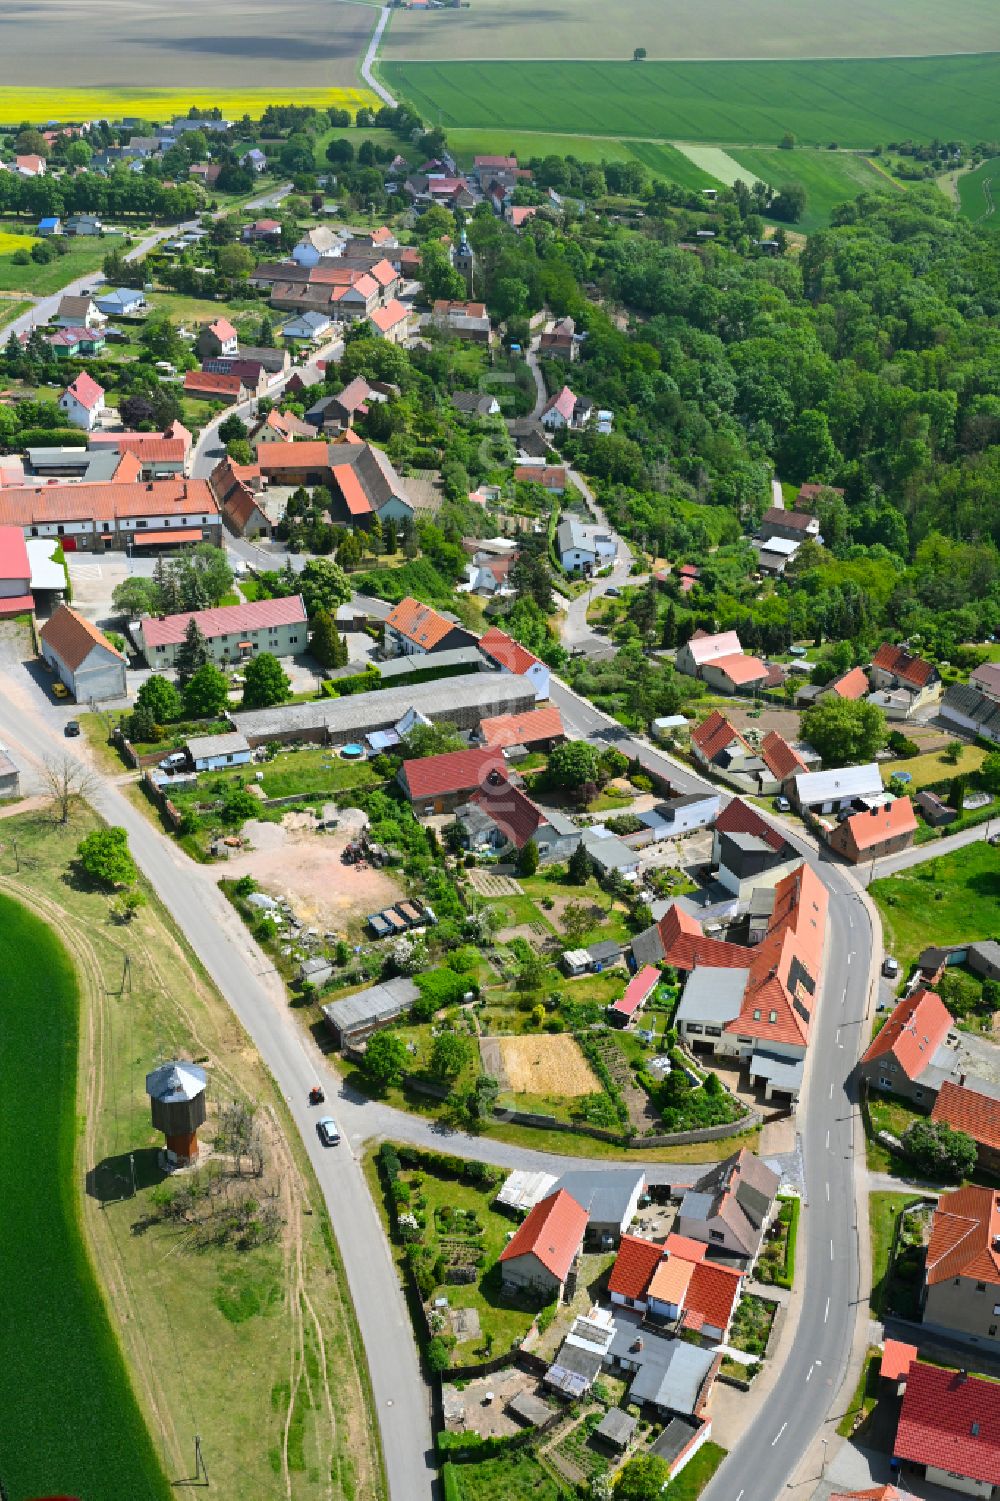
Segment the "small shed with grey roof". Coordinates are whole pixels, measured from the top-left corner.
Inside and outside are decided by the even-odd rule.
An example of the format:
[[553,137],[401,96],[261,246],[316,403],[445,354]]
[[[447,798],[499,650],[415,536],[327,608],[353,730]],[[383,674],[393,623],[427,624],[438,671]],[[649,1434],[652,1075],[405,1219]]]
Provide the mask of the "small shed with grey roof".
[[409,1010],[420,994],[416,985],[410,978],[396,978],[374,986],[342,1000],[329,1003],[321,1007],[339,1048],[356,1046],[378,1029],[397,1019]]
[[409,709],[432,721],[447,720],[461,730],[477,730],[482,720],[502,714],[524,713],[535,707],[535,685],[526,677],[514,674],[471,673],[441,681],[411,682],[337,699],[282,705],[230,716],[233,727],[244,734],[251,746],[277,742],[308,741],[338,745],[362,739],[375,730],[396,729]]
[[236,731],[214,735],[193,737],[187,741],[187,751],[196,771],[212,770],[235,765],[248,764],[251,760],[251,748],[244,735]]
[[554,1410],[540,1396],[528,1391],[521,1391],[507,1405],[506,1411],[528,1426],[536,1428],[542,1427],[553,1416]]
[[518,1215],[526,1214],[539,1202],[553,1192],[557,1177],[546,1172],[523,1169],[516,1169],[508,1175],[497,1196],[495,1202],[498,1206],[508,1209]]
[[633,1437],[637,1424],[636,1418],[626,1413],[620,1408],[610,1408],[594,1430],[594,1437],[620,1452],[625,1450]]
[[565,1190],[587,1211],[589,1218],[586,1233],[587,1241],[597,1241],[607,1246],[616,1245],[637,1213],[639,1201],[646,1187],[644,1170],[625,1167],[590,1170],[569,1171],[560,1178],[553,1191]]
[[669,1420],[649,1450],[650,1454],[663,1460],[669,1466],[671,1478],[675,1476],[700,1445],[696,1441],[704,1442],[710,1431],[707,1424],[675,1414]]

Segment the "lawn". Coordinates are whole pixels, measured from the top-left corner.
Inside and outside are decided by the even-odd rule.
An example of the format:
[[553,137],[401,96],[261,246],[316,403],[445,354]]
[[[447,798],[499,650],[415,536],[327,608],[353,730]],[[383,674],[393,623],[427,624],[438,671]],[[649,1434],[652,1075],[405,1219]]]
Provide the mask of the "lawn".
[[457,1501],[561,1501],[566,1493],[530,1453],[519,1452],[475,1463],[452,1464],[448,1471],[454,1479],[454,1490],[445,1489],[445,1496],[454,1495]]
[[[68,251],[45,264],[31,262],[27,265],[16,265],[9,254],[0,256],[0,291],[16,291],[42,296],[55,292],[67,284],[100,268],[105,256],[120,243],[120,237],[110,235],[96,241],[84,239],[68,241]],[[17,248],[30,248],[30,240],[25,240]]]
[[[884,1313],[894,1312],[902,1317],[915,1318],[917,1314],[917,1285],[912,1279],[902,1280],[897,1276],[890,1277],[889,1261],[897,1218],[903,1209],[914,1201],[914,1194],[879,1191],[869,1196],[869,1213],[872,1255],[871,1300],[872,1314],[877,1317]],[[905,1247],[901,1245],[901,1250],[905,1256]]]
[[[96,822],[80,809],[65,828],[43,815],[24,814],[3,825],[0,873],[61,934],[76,962],[83,1006],[76,1101],[73,1094],[76,1035],[63,990],[64,950],[31,922],[32,970],[13,991],[44,1024],[23,1039],[8,1026],[0,1027],[0,1074],[7,1084],[0,1136],[0,1192],[6,1226],[18,1223],[18,1236],[5,1236],[8,1329],[30,1331],[30,1359],[6,1337],[2,1375],[6,1432],[38,1435],[36,1451],[1,1443],[3,1476],[13,1498],[62,1491],[88,1501],[107,1496],[167,1496],[169,1487],[140,1482],[149,1441],[133,1411],[115,1340],[119,1342],[158,1458],[173,1483],[192,1476],[194,1433],[201,1434],[211,1478],[220,1493],[286,1501],[281,1451],[287,1439],[290,1483],[297,1501],[339,1501],[383,1491],[363,1355],[332,1231],[302,1143],[253,1047],[148,889],[146,906],[126,931],[110,918],[108,896],[77,884],[68,865],[79,840]],[[273,1245],[244,1252],[213,1243],[196,1250],[186,1229],[157,1216],[156,1192],[162,1181],[144,1086],[145,1072],[167,1057],[201,1057],[209,1066],[209,1117],[201,1139],[211,1142],[219,1102],[236,1097],[254,1103],[271,1119],[267,1158],[281,1177],[281,1205],[302,1272]],[[71,1270],[57,1265],[63,1212],[81,1216],[83,1231],[107,1301],[111,1330],[103,1336],[86,1307],[93,1285],[82,1247]],[[61,1426],[51,1443],[79,1450],[81,1470],[42,1469],[41,1439],[51,1417]],[[29,939],[11,928],[5,909],[0,927],[0,960],[10,976]],[[14,1135],[32,1151],[31,1172],[8,1184]],[[103,1411],[107,1340],[119,1362],[110,1411]],[[332,1411],[325,1409],[323,1359],[333,1362]],[[53,1372],[59,1386],[44,1387],[31,1365]],[[9,840],[16,836],[21,872],[15,875]],[[14,1106],[22,1078],[31,1102]],[[66,1121],[58,1131],[50,1115],[62,1109]],[[21,1229],[21,1204],[26,1195],[30,1218]],[[125,953],[130,957],[125,994],[121,993]]]
[[[147,301],[152,309],[167,312],[173,323],[189,325],[212,321],[220,316],[220,300],[202,298],[176,293],[159,291],[148,295]],[[253,331],[259,325],[261,318],[268,310],[264,303],[242,304],[238,301],[230,301],[224,304],[226,315],[243,335]]]
[[0,1365],[0,1397],[8,1439],[2,1444],[4,1480],[12,1496],[59,1490],[90,1498],[111,1494],[165,1499],[171,1492],[144,1424],[83,1241],[78,1180],[74,1159],[77,1130],[76,1082],[81,998],[69,955],[46,925],[7,895],[0,895],[0,965],[6,978],[0,1030],[0,1075],[5,1080],[3,1113],[0,1117],[0,1200],[4,1207],[4,1254],[0,1256],[5,1290],[4,1358]]
[[919,866],[873,883],[868,888],[882,915],[887,949],[898,957],[905,973],[927,944],[952,944],[993,937],[998,932],[998,902],[1000,898],[1000,851],[980,840],[967,846],[932,859]]
[[[269,103],[279,103],[355,109],[365,106],[379,107],[380,101],[365,87],[304,87],[297,84],[263,88],[191,87],[105,86],[48,88],[5,84],[0,93],[0,124],[18,124],[26,119],[38,123],[55,120],[69,122],[132,116],[163,122],[178,113],[186,114],[191,107],[220,108],[227,117],[241,118],[245,114],[258,118]],[[63,53],[63,62],[68,65],[73,53]]]
[[995,102],[1000,86],[1000,52],[979,55],[788,61],[646,62],[640,68],[629,62],[391,62],[381,67],[389,86],[427,117],[446,127],[503,128],[508,131],[542,130],[565,134],[718,142],[727,145],[777,144],[787,130],[803,145],[868,149],[889,139],[928,140],[936,135],[968,140],[990,139],[995,127]]
[[963,744],[956,762],[949,760],[943,751],[930,752],[907,759],[892,760],[881,763],[883,782],[887,785],[892,776],[899,772],[909,773],[911,778],[910,789],[914,791],[930,786],[937,786],[957,776],[968,776],[979,771],[987,753],[981,746]]
[[792,227],[807,233],[828,224],[832,209],[842,202],[855,199],[862,192],[898,193],[902,192],[864,156],[845,151],[837,152],[802,149],[795,150],[734,148],[731,154],[735,160],[772,186],[779,189],[788,184],[801,184],[807,195],[805,215]]
[[710,1441],[703,1445],[674,1480],[670,1482],[661,1494],[661,1501],[696,1501],[725,1458],[728,1451]]
[[1000,158],[993,158],[983,163],[972,172],[958,176],[957,186],[962,216],[991,229],[996,229],[1000,224],[996,210],[1000,194]]
[[653,175],[696,190],[713,185],[716,179],[698,167],[677,147],[666,142],[622,140],[603,136],[592,137],[495,128],[491,129],[455,129],[448,132],[449,145],[462,167],[471,167],[475,154],[515,154],[521,162],[550,155],[572,156],[583,162],[622,161],[636,159],[643,163]]
[[0,329],[17,319],[31,308],[32,303],[29,299],[4,298],[0,300]]
[[395,59],[482,58],[630,58],[635,45],[645,45],[651,58],[781,58],[870,57],[980,51],[996,46],[995,8],[990,0],[958,0],[944,12],[933,0],[818,0],[790,11],[787,0],[754,0],[752,7],[735,0],[656,0],[631,0],[627,12],[617,12],[596,0],[551,0],[542,13],[530,0],[477,0],[471,10],[397,11],[383,45],[384,56]]
[[838,1436],[849,1438],[874,1409],[878,1400],[879,1391],[881,1352],[878,1346],[870,1346],[867,1352],[855,1391],[846,1411],[837,1428]]

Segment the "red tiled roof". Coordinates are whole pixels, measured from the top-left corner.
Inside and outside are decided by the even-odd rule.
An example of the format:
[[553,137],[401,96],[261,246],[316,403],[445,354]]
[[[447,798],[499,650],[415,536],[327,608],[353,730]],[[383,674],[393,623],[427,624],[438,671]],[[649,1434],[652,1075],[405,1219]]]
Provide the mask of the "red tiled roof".
[[233,324],[225,317],[221,317],[209,324],[209,331],[215,335],[221,342],[227,342],[238,337],[237,331]]
[[541,665],[540,660],[514,639],[495,627],[490,627],[479,640],[480,649],[505,669],[516,674],[526,674],[532,666]]
[[139,547],[145,546],[169,544],[199,543],[203,540],[201,528],[174,529],[158,531],[137,532],[134,539],[135,545]]
[[22,529],[16,526],[0,526],[0,579],[9,580],[30,580],[31,570],[25,541]]
[[431,607],[421,603],[408,595],[391,610],[387,617],[386,624],[417,645],[430,649],[445,638],[456,627]]
[[581,1242],[588,1222],[588,1214],[566,1190],[559,1190],[537,1203],[500,1255],[500,1262],[506,1262],[531,1253],[561,1282],[565,1280]]
[[331,465],[331,474],[337,486],[349,513],[353,516],[369,515],[373,509],[371,502],[362,485],[359,477],[352,464]]
[[303,468],[320,469],[329,467],[329,446],[326,441],[316,439],[294,442],[274,442],[261,445],[257,453],[257,463],[262,473],[287,469],[299,470]]
[[182,439],[168,439],[155,434],[138,434],[122,434],[117,444],[119,452],[123,454],[131,454],[147,462],[183,462],[186,456],[187,447]]
[[802,864],[776,885],[774,908],[767,935],[754,951],[750,976],[738,1016],[724,1028],[728,1033],[746,1035],[767,1043],[786,1043],[802,1049],[807,1043],[819,985],[828,901],[826,889],[810,865]]
[[238,397],[244,388],[241,377],[236,375],[218,374],[202,371],[187,371],[183,382],[185,391],[197,394],[206,393],[210,395],[230,395]]
[[572,419],[576,404],[576,397],[568,386],[564,386],[559,392],[552,395],[542,408],[542,417],[550,411],[557,410],[567,423]]
[[675,902],[662,917],[658,925],[664,952],[664,962],[680,969],[692,970],[698,965],[723,968],[749,968],[755,956],[755,950],[704,935],[698,921]]
[[856,700],[866,695],[869,690],[869,684],[867,676],[863,668],[855,667],[832,682],[829,686],[831,691],[843,699]]
[[968,1185],[957,1190],[941,1194],[933,1218],[926,1256],[926,1282],[932,1285],[962,1276],[1000,1286],[1000,1252],[994,1248],[1000,1234],[1000,1203],[994,1190]]
[[707,761],[712,761],[736,739],[747,751],[749,745],[725,716],[719,710],[713,710],[711,714],[699,725],[691,731],[691,743],[698,748]]
[[933,991],[920,988],[899,1002],[889,1019],[872,1041],[862,1059],[863,1065],[891,1053],[910,1081],[916,1080],[925,1070],[940,1045],[945,1041],[953,1019],[939,996]]
[[931,1114],[931,1120],[942,1122],[968,1135],[978,1144],[992,1150],[1000,1150],[1000,1101],[968,1087],[946,1080],[941,1086]]
[[796,509],[801,501],[810,500],[827,491],[839,496],[843,497],[845,492],[843,488],[821,484],[811,483],[801,484],[796,497]]
[[482,720],[481,733],[484,743],[492,748],[498,749],[515,745],[529,745],[538,741],[562,738],[565,734],[560,711],[556,706],[548,706],[518,715],[504,715]]
[[393,299],[382,308],[375,308],[370,315],[370,320],[383,333],[407,320],[409,316],[409,309],[397,299]]
[[843,1492],[832,1494],[827,1501],[915,1501],[909,1494],[905,1493],[892,1484],[887,1484],[864,1490],[847,1493]]
[[631,1016],[640,1009],[656,987],[660,977],[659,969],[647,964],[631,978],[622,997],[612,1004],[611,1010],[622,1015]]
[[696,1265],[688,1286],[684,1302],[683,1324],[687,1327],[697,1329],[707,1326],[724,1330],[728,1327],[736,1300],[739,1295],[743,1274],[738,1270],[708,1261],[700,1261]]
[[141,624],[144,645],[149,646],[181,644],[189,623],[193,619],[206,637],[250,632],[271,626],[291,626],[305,623],[306,617],[301,595],[284,597],[231,606],[225,606],[161,617],[146,617]]
[[40,637],[60,658],[71,671],[75,671],[86,659],[96,645],[120,660],[126,660],[96,626],[66,604],[61,604],[40,629]]
[[401,770],[411,800],[417,801],[441,795],[475,791],[484,786],[490,773],[496,771],[506,778],[509,771],[501,753],[487,748],[474,748],[404,761]]
[[908,797],[898,797],[889,805],[854,814],[838,827],[843,831],[839,837],[848,839],[858,851],[864,851],[896,837],[916,833],[917,825],[912,803]]
[[708,660],[704,665],[720,671],[734,684],[740,686],[750,682],[766,678],[770,669],[760,660],[750,655],[740,653]]
[[754,807],[737,797],[732,799],[717,817],[715,824],[717,830],[724,833],[749,835],[762,839],[778,854],[786,843],[783,834],[766,821]]
[[935,671],[933,664],[909,653],[902,646],[884,643],[872,657],[872,666],[892,673],[911,686],[918,688],[926,686],[931,679]]
[[542,812],[521,789],[512,785],[503,771],[495,769],[487,773],[485,783],[471,796],[470,801],[486,813],[518,850],[522,849],[546,820]]
[[564,466],[552,465],[520,465],[515,467],[513,476],[516,483],[537,483],[547,488],[552,487],[565,488],[566,478],[566,470]]
[[93,409],[103,398],[105,394],[104,390],[86,371],[82,371],[67,388],[67,392],[71,395],[88,411]]
[[622,1297],[636,1299],[642,1298],[663,1255],[663,1245],[623,1233],[616,1259],[609,1278],[609,1293],[617,1293]]
[[770,507],[764,512],[761,523],[761,530],[765,531],[768,526],[781,526],[795,530],[806,531],[815,518],[802,511],[789,511],[781,507]]
[[0,524],[27,525],[67,521],[202,513],[211,518],[218,515],[218,508],[206,481],[178,478],[139,483],[86,483],[67,485],[10,486],[0,490]]
[[764,737],[760,747],[761,756],[771,773],[778,781],[783,781],[794,774],[808,770],[807,764],[793,747],[776,731],[771,731]]
[[912,1363],[918,1358],[918,1347],[897,1340],[885,1338],[880,1365],[880,1375],[890,1380],[898,1380],[907,1374]]
[[893,1451],[895,1457],[994,1485],[1000,1484],[1000,1383],[917,1362],[910,1368]]

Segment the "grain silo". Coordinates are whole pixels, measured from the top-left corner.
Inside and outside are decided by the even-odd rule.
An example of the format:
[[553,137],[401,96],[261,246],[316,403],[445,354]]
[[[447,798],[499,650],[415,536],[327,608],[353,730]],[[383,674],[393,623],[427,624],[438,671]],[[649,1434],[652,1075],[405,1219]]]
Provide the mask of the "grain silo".
[[151,1099],[152,1125],[165,1134],[167,1158],[173,1163],[184,1165],[196,1161],[198,1156],[197,1128],[206,1120],[206,1073],[200,1066],[184,1061],[166,1062],[146,1076],[146,1090]]

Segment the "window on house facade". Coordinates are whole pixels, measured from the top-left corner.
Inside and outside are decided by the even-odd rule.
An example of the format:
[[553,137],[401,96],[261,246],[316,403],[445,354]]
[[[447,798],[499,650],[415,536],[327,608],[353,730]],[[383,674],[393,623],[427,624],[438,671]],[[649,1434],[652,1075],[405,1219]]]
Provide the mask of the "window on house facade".
[[714,1242],[720,1243],[724,1241],[724,1233],[712,1229],[710,1232],[710,1240]]

